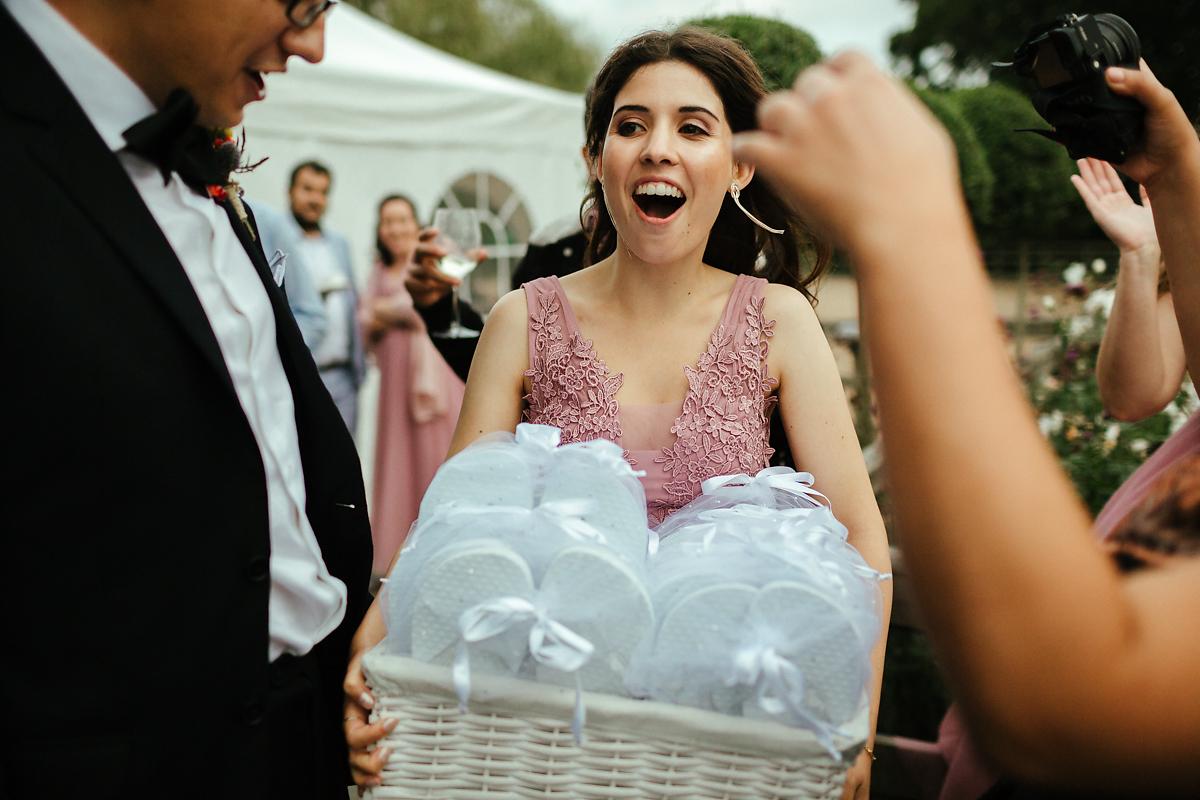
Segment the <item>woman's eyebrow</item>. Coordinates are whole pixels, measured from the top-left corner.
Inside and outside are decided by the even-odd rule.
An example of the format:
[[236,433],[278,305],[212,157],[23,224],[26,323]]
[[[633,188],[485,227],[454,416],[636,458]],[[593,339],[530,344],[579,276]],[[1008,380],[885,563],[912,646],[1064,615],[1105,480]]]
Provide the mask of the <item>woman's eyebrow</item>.
[[[715,121],[719,122],[720,120],[716,114],[702,106],[696,106],[682,106],[678,108],[678,113],[687,114],[703,113],[709,116]],[[639,113],[650,113],[650,109],[646,106],[631,104],[626,104],[614,110],[613,116],[627,111]]]
[[712,118],[715,121],[720,122],[719,118],[716,114],[701,106],[683,106],[678,109],[679,113],[688,114],[701,113],[706,114]]

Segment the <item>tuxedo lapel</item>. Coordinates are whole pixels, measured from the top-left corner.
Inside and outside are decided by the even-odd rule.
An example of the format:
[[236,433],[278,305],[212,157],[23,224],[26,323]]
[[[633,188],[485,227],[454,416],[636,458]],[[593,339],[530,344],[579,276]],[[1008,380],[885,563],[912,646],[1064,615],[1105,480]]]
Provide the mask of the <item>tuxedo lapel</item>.
[[11,60],[11,77],[5,78],[2,102],[12,114],[37,122],[27,126],[14,126],[16,135],[24,141],[30,155],[111,243],[166,308],[233,395],[234,388],[212,328],[178,258],[115,155],[106,146],[61,80],[11,17],[0,6],[0,48]]
[[226,198],[220,202],[239,241],[252,263],[269,298],[275,318],[277,334],[277,344],[284,366],[292,385],[296,386],[295,373],[296,359],[300,353],[308,354],[308,350],[296,325],[283,290],[275,281],[261,245],[253,212],[247,207],[243,206],[247,216],[246,223],[242,221],[230,201]]

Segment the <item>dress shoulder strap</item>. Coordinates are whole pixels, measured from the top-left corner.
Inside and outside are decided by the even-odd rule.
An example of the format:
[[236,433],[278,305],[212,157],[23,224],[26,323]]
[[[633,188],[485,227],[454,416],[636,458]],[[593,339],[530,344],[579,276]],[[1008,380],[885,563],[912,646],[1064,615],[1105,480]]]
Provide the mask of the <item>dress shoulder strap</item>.
[[526,295],[528,319],[529,364],[536,370],[543,361],[552,344],[569,342],[574,331],[572,317],[566,304],[565,297],[557,278],[552,275],[527,282],[522,287]]

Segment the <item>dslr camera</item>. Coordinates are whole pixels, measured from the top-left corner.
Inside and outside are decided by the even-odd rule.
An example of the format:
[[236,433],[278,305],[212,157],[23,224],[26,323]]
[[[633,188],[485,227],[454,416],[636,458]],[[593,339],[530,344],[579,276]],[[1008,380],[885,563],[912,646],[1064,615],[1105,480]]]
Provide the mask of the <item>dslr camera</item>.
[[1108,67],[1138,68],[1141,55],[1140,41],[1134,29],[1121,17],[1106,12],[1088,15],[1064,15],[1047,24],[1034,28],[1015,52],[1011,64],[996,64],[1012,68],[1035,85],[1030,95],[1034,108],[1054,129],[1031,131],[1064,145],[1073,159],[1092,157],[1121,164],[1141,140],[1144,122],[1144,108],[1135,100],[1112,93],[1103,75]]

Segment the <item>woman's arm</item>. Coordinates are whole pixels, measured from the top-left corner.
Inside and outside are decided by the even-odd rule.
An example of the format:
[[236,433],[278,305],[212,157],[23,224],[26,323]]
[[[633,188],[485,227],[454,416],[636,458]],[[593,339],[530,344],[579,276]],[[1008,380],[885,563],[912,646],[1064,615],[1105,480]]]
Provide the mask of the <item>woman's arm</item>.
[[[1156,794],[1155,788],[1200,788],[1200,770],[1193,755],[1200,750],[1200,637],[1190,635],[1200,611],[1200,563],[1190,562],[1122,582],[1090,537],[1089,519],[1038,430],[995,325],[992,299],[959,185],[955,156],[948,136],[909,92],[857,54],[846,54],[801,75],[794,92],[772,96],[760,107],[761,132],[738,137],[736,157],[754,162],[816,222],[849,249],[858,275],[900,533],[929,630],[984,749],[1018,777],[1081,788]],[[1174,176],[1150,189],[1168,262],[1187,263],[1180,249],[1167,250],[1163,217],[1190,211],[1187,226],[1200,231],[1200,199],[1190,206],[1183,198],[1200,186],[1200,156],[1159,154]],[[1154,192],[1169,193],[1169,180],[1181,196],[1165,207]],[[919,192],[906,191],[914,174],[922,176]],[[1148,132],[1161,124],[1151,107]],[[1186,230],[1174,230],[1174,242],[1187,241]],[[1200,297],[1200,275],[1189,288]]]
[[[448,457],[453,455],[484,434],[495,431],[514,430],[520,418],[523,389],[523,374],[527,367],[527,313],[523,291],[514,291],[499,300],[482,331],[476,357],[472,363],[461,412]],[[394,728],[394,722],[367,725],[367,716],[374,703],[362,675],[361,661],[364,654],[387,635],[378,596],[368,610],[352,641],[349,665],[343,684],[345,696],[345,733],[350,751],[350,763],[354,780],[360,786],[378,785],[380,772],[387,757],[387,752],[367,750]],[[388,569],[389,574],[400,554],[398,550]]]
[[1186,365],[1170,295],[1159,293],[1161,255],[1149,201],[1143,189],[1143,204],[1139,206],[1129,196],[1114,169],[1105,162],[1092,159],[1079,160],[1079,173],[1070,179],[1098,225],[1119,250],[1120,257],[1114,301],[1102,341],[1096,371],[1100,394],[1107,411],[1118,419],[1136,421],[1161,411],[1177,394]]
[[[776,320],[775,334],[771,341],[770,362],[779,379],[780,412],[796,469],[813,473],[817,488],[830,499],[835,515],[849,529],[849,541],[873,568],[883,573],[891,570],[888,541],[858,440],[837,366],[813,307],[799,292],[783,286],[768,285],[763,315]],[[882,583],[882,633],[872,652],[873,678],[868,746],[873,750],[893,587],[889,581]],[[846,798],[868,797],[870,757],[864,753],[848,779]]]
[[1121,171],[1144,186],[1154,208],[1156,230],[1171,287],[1189,373],[1196,376],[1200,365],[1200,304],[1200,273],[1193,265],[1200,248],[1200,179],[1200,140],[1174,95],[1160,84],[1143,60],[1140,70],[1109,69],[1109,85],[1118,93],[1134,97],[1147,109],[1144,147],[1121,165]]
[[483,435],[497,431],[514,431],[520,421],[524,391],[524,372],[529,368],[528,347],[528,315],[524,291],[516,290],[507,294],[498,301],[484,326],[468,375],[463,403],[449,451],[452,456]]

